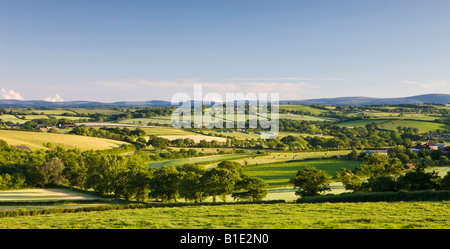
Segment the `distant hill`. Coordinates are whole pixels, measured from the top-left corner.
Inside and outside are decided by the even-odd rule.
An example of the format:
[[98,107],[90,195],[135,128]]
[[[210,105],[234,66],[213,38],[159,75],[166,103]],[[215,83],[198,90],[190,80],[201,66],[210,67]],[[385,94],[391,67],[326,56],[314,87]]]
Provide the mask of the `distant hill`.
[[422,95],[400,98],[380,98],[358,97],[346,97],[328,98],[312,99],[300,100],[280,101],[280,104],[288,104],[286,103],[295,104],[312,104],[335,105],[372,105],[395,104],[423,104],[427,103],[432,104],[446,104],[450,103],[450,94],[426,94]]
[[[326,98],[315,99],[295,100],[288,100],[280,101],[280,104],[303,104],[344,105],[371,105],[394,104],[422,104],[426,103],[435,104],[446,104],[450,103],[450,94],[425,94],[415,96],[400,98],[381,98],[359,97],[348,97]],[[22,100],[0,99],[0,107],[15,107],[50,108],[102,108],[125,107],[157,107],[172,106],[170,101],[157,100],[145,101],[124,101],[108,103],[103,102],[85,101],[50,102],[39,100]]]
[[2,99],[0,102],[0,107],[19,107],[26,108],[30,107],[37,108],[102,108],[125,107],[138,107],[136,106],[145,107],[154,107],[171,106],[171,103],[167,101],[155,100],[149,101],[145,101],[127,102],[127,101],[108,103],[103,102],[83,101],[78,101],[56,102],[49,102],[41,100],[27,100],[23,101],[19,100],[8,100]]

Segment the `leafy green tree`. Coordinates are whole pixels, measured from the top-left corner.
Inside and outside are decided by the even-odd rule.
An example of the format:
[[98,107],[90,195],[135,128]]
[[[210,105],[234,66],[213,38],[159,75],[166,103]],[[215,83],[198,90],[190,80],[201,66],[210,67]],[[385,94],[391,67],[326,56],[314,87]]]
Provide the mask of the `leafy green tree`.
[[352,150],[348,156],[350,159],[357,160],[360,154],[354,146],[352,149]]
[[201,179],[201,183],[204,187],[207,195],[213,197],[213,201],[216,202],[216,196],[220,196],[220,197],[225,203],[227,199],[227,195],[231,194],[233,191],[235,183],[238,179],[237,174],[233,172],[226,168],[217,167],[212,169],[213,170],[208,171],[203,175]]
[[351,173],[344,175],[342,178],[342,182],[346,190],[350,190],[356,193],[361,192],[365,192],[369,191],[369,187],[367,183],[363,182],[363,181],[359,176],[352,173]]
[[430,157],[433,159],[431,160],[438,161],[442,155],[443,157],[444,155],[443,151],[439,150],[433,150],[432,152],[431,150]]
[[256,177],[249,177],[247,176],[242,179],[236,182],[235,185],[235,190],[239,191],[234,193],[233,192],[232,197],[238,200],[250,200],[254,201],[261,200],[266,197],[268,192],[267,187],[268,189],[268,185],[263,179]]
[[399,177],[397,181],[398,183],[398,188],[404,190],[410,191],[425,190],[439,190],[441,187],[441,178],[436,171],[428,172],[423,171],[425,170],[414,170],[403,175]]
[[343,180],[345,176],[352,174],[354,173],[350,170],[346,168],[343,168],[339,169],[340,170],[334,172],[332,179],[335,181],[341,181]]
[[189,171],[185,173],[184,173],[179,185],[179,194],[181,198],[185,198],[186,201],[192,201],[197,203],[203,201],[205,198],[205,192],[204,187],[201,181],[202,175],[203,174],[200,174],[195,171]]
[[446,175],[443,177],[442,182],[442,188],[446,190],[450,190],[450,171],[448,171]]
[[63,174],[64,167],[65,167],[61,159],[54,157],[47,162],[42,165],[40,169],[44,177],[44,185],[59,185],[65,183],[66,181]]
[[378,177],[369,179],[369,184],[372,192],[381,192],[396,191],[396,187],[397,185],[395,179],[391,176],[380,176]]
[[290,179],[290,182],[294,184],[294,187],[300,188],[296,191],[296,195],[305,196],[309,196],[316,195],[323,192],[330,191],[329,182],[330,176],[324,171],[311,166],[308,166],[300,170],[299,170],[295,178]]
[[165,166],[160,169],[154,172],[152,178],[150,182],[150,195],[156,198],[160,198],[164,201],[168,201],[172,200],[177,201],[180,180],[182,179],[182,174],[174,167],[167,167]]

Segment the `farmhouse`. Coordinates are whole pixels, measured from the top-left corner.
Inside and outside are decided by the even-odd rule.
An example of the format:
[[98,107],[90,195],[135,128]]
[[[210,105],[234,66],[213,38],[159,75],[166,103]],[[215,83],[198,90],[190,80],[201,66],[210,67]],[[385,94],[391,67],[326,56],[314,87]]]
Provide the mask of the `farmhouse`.
[[439,149],[438,145],[435,144],[428,141],[428,142],[422,145],[417,145],[412,148],[416,149],[421,150],[423,149],[426,149],[430,151],[434,150],[438,150]]
[[407,164],[403,167],[406,169],[414,169],[415,167],[415,165],[413,164]]

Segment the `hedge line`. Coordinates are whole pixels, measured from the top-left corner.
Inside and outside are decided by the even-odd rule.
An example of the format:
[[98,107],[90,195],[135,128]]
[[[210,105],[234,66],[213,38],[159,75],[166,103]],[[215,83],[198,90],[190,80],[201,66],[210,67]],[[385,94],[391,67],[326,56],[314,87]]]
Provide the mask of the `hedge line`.
[[346,193],[338,195],[332,195],[314,196],[299,198],[296,203],[321,203],[328,202],[332,203],[341,202],[387,202],[410,201],[446,201],[450,200],[450,190],[436,191],[428,190],[423,191],[416,191],[408,192],[404,191],[392,192],[378,192],[356,193]]
[[122,204],[114,204],[94,206],[87,207],[71,208],[53,208],[37,210],[29,210],[22,208],[11,210],[0,210],[0,218],[7,217],[29,216],[38,215],[51,214],[74,213],[82,212],[101,211],[119,210],[132,209],[155,208],[160,207],[170,207],[193,206],[201,206],[224,205],[230,205],[253,204],[267,204],[284,203],[284,200],[272,200],[268,201],[242,202],[225,203],[221,202],[213,203],[215,202],[207,203],[146,203]]

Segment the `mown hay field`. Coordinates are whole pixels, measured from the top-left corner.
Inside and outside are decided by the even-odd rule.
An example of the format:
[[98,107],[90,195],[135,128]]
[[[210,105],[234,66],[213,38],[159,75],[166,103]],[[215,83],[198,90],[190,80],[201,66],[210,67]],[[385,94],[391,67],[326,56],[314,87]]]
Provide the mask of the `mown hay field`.
[[32,149],[46,149],[45,144],[50,143],[55,147],[60,146],[67,149],[77,148],[83,151],[92,149],[95,150],[110,149],[119,147],[123,144],[128,144],[125,142],[102,138],[64,134],[40,132],[17,131],[13,130],[0,130],[0,139],[5,140],[8,144],[13,145],[21,145],[30,147]]

